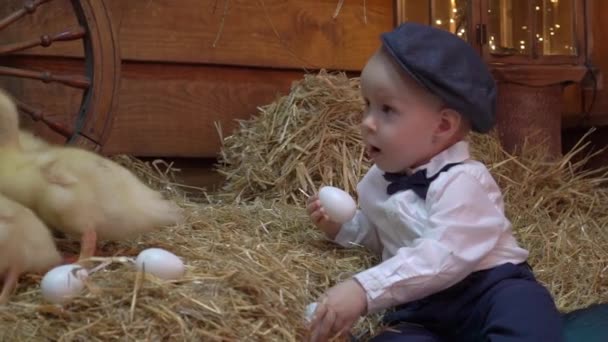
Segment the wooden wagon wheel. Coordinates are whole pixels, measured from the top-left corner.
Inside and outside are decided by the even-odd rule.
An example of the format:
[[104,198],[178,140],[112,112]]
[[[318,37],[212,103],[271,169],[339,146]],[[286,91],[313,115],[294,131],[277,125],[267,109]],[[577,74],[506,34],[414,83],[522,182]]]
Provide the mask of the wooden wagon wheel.
[[[0,45],[0,56],[6,55],[39,46],[47,47],[56,42],[78,40],[83,41],[85,69],[84,75],[66,74],[57,74],[47,71],[41,72],[8,67],[0,65],[0,75],[34,79],[47,83],[55,83],[82,90],[82,98],[76,118],[71,125],[60,124],[49,119],[50,114],[16,99],[20,112],[31,117],[35,121],[42,122],[55,132],[64,137],[66,143],[80,145],[97,151],[103,146],[112,125],[112,115],[117,103],[120,75],[120,57],[116,38],[112,28],[104,0],[71,0],[71,4],[80,26],[63,32],[51,35],[44,34],[38,38],[4,45]],[[26,0],[22,7],[0,21],[0,32],[21,18],[36,11],[42,5],[53,0]]]

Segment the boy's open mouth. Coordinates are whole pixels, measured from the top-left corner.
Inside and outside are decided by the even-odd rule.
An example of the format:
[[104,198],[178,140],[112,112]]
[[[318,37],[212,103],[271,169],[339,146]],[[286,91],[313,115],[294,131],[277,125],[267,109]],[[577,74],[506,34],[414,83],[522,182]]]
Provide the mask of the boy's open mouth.
[[377,147],[372,145],[368,145],[367,150],[367,154],[368,156],[373,158],[375,156],[381,153],[381,149],[380,149]]

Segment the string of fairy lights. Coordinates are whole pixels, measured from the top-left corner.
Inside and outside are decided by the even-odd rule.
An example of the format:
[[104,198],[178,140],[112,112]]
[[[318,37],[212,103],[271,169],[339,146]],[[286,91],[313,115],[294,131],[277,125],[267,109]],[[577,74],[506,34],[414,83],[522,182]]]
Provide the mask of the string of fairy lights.
[[[439,18],[435,18],[433,24],[440,27],[445,28],[463,38],[466,39],[466,29],[462,22],[466,19],[466,2],[467,1],[458,1],[459,8],[456,0],[450,0],[449,14],[447,19]],[[489,42],[489,46],[492,51],[503,50],[514,50],[507,52],[518,53],[525,53],[529,44],[527,44],[527,33],[529,32],[529,25],[521,25],[522,34],[525,34],[526,38],[518,40],[511,34],[511,40],[506,42],[503,36],[502,45],[494,35],[507,29],[504,24],[498,23],[497,28],[503,26],[499,29],[490,29]],[[562,27],[559,23],[549,23],[544,26],[542,32],[537,32],[534,34],[537,41],[541,43],[549,43],[550,38],[557,38],[556,36]],[[534,10],[538,12],[543,11],[542,18],[550,18],[552,14],[556,12],[559,5],[559,0],[549,0],[550,4],[544,6],[534,5]],[[575,49],[572,45],[565,44],[564,49],[571,52]],[[555,49],[557,43],[551,40],[551,45],[544,45],[550,49]],[[491,8],[487,10],[490,15],[493,15]],[[444,7],[444,11],[448,8]]]

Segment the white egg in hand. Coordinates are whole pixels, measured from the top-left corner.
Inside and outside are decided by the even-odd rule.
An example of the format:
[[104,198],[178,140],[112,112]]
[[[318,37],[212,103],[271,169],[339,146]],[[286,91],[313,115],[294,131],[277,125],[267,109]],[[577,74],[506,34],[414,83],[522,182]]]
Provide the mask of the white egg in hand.
[[170,280],[178,279],[183,276],[185,269],[184,265],[180,258],[173,254],[163,249],[157,248],[149,248],[141,252],[136,259],[136,266],[137,270],[152,274],[161,279]]
[[323,186],[319,192],[319,199],[323,208],[331,220],[342,224],[352,219],[356,212],[356,204],[352,197],[346,192],[338,188],[329,186]]
[[44,299],[55,304],[64,304],[79,294],[80,294],[84,287],[84,281],[88,276],[88,271],[81,266],[74,264],[57,266],[46,273],[41,282],[41,291]]
[[307,305],[305,312],[305,318],[309,323],[312,322],[313,317],[315,312],[318,305],[316,302],[314,302]]

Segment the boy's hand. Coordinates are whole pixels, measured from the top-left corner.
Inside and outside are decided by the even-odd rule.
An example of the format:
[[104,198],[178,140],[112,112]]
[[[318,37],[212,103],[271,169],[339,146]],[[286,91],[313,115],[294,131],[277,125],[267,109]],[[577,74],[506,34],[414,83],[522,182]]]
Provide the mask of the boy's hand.
[[318,195],[314,194],[316,195],[310,197],[307,204],[307,210],[313,223],[322,231],[327,235],[327,237],[333,240],[339,232],[341,228],[341,224],[330,220],[322,206],[318,198]]
[[331,338],[348,333],[352,327],[361,316],[364,315],[367,309],[367,299],[365,291],[361,285],[354,279],[350,279],[331,288],[322,296],[315,312],[310,327],[310,342],[317,342],[326,341]]

